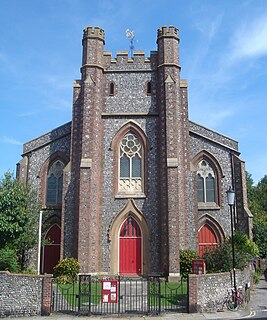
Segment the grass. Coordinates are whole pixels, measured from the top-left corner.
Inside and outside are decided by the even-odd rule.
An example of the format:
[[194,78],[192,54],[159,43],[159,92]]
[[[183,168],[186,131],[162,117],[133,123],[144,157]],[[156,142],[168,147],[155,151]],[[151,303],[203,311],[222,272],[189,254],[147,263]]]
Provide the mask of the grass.
[[[176,306],[180,302],[187,296],[187,282],[183,281],[182,283],[167,282],[163,281],[164,282],[149,282],[149,300],[150,306],[155,306],[159,305],[166,307],[172,307]],[[91,294],[89,297],[89,283],[82,284],[80,292],[80,306],[88,304],[90,298],[90,303],[93,305],[100,303],[102,296],[102,285],[101,281],[91,281]],[[65,299],[70,307],[78,307],[79,303],[79,284],[80,283],[76,282],[72,284],[58,284],[58,288],[61,295],[63,295]]]
[[[79,282],[75,282],[71,284],[58,284],[58,288],[60,292],[64,297],[68,303],[70,307],[78,307],[79,303]],[[91,285],[91,304],[98,304],[101,298],[102,294],[101,289],[102,291],[101,282],[92,282]],[[87,284],[81,286],[80,297],[80,305],[84,304],[89,303],[89,285]]]
[[184,299],[187,295],[187,282],[182,281],[181,283],[169,282],[151,283],[150,286],[150,305],[153,306],[159,305],[159,296],[160,298],[160,305],[167,307],[175,306]]

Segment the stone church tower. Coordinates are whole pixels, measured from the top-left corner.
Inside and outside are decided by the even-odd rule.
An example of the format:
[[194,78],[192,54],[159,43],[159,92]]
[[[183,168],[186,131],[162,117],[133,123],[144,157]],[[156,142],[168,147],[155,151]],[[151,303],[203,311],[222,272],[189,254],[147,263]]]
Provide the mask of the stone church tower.
[[[104,51],[104,31],[97,27],[84,28],[81,79],[74,82],[72,122],[25,144],[23,157],[18,167],[18,174],[21,180],[27,181],[39,190],[43,208],[48,209],[50,213],[43,227],[45,236],[55,239],[58,243],[57,260],[61,257],[77,257],[81,266],[80,272],[103,274],[145,274],[160,273],[167,268],[171,277],[179,277],[179,249],[188,248],[203,252],[205,247],[217,245],[230,235],[230,221],[225,192],[230,184],[237,190],[236,222],[239,229],[250,235],[251,229],[250,213],[247,208],[244,164],[240,159],[236,141],[189,121],[188,116],[187,81],[180,78],[179,41],[178,29],[171,26],[158,29],[157,40],[157,51],[152,51],[148,59],[142,51],[134,51],[130,58],[127,51],[118,51],[115,59],[110,52]],[[47,272],[55,262],[47,262],[54,253],[44,246],[43,251],[43,271]]]

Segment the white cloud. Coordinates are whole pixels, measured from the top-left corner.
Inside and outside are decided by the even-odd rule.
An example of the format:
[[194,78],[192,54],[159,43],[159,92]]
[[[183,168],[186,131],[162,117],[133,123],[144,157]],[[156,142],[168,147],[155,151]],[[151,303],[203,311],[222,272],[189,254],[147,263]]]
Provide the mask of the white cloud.
[[[215,37],[222,24],[224,16],[224,12],[221,12],[216,15],[211,14],[203,19],[204,12],[203,11],[203,7],[202,10],[198,8],[195,12],[194,14],[193,27],[200,32],[202,36],[206,39],[206,38],[211,39]],[[199,13],[202,12],[202,14]],[[205,13],[206,15],[206,10]]]
[[7,137],[5,135],[2,139],[2,142],[7,144],[16,145],[22,145],[23,143],[11,137]]
[[236,32],[232,40],[232,47],[231,58],[233,61],[245,58],[259,57],[267,54],[267,13],[266,13],[260,17],[256,18],[250,23],[243,24]]
[[27,111],[19,114],[18,117],[30,117],[38,114],[41,113],[41,110],[36,110],[32,111]]

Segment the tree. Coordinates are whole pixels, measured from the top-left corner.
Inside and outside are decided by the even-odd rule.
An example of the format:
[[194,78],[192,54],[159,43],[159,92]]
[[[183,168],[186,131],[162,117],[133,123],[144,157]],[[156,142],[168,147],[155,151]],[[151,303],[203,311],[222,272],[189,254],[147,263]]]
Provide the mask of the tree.
[[262,178],[256,186],[253,185],[253,180],[251,174],[247,173],[247,180],[248,200],[249,208],[252,213],[254,217],[253,222],[253,235],[255,243],[259,246],[259,255],[262,259],[267,257],[267,240],[266,242],[267,236],[267,174]]
[[259,182],[257,185],[257,199],[262,210],[261,212],[264,217],[267,218],[267,175],[265,175]]
[[37,230],[37,225],[39,206],[36,193],[34,193],[31,189],[15,179],[11,173],[7,172],[0,181],[0,249],[7,248],[15,250],[21,270],[24,270],[27,266],[27,262],[28,258],[27,255],[30,249],[31,249],[36,245],[38,237]]
[[4,248],[0,249],[0,270],[7,270],[11,272],[18,272],[19,267],[18,266],[17,258],[15,250],[14,250],[7,248]]

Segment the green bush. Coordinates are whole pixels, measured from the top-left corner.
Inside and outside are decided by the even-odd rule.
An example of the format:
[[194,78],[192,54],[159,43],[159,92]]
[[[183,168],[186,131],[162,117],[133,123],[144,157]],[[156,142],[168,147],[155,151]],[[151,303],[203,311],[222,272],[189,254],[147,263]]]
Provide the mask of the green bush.
[[78,261],[74,258],[64,258],[66,259],[62,259],[54,268],[54,276],[59,282],[64,283],[71,283],[77,279],[77,277],[79,270],[79,265]]
[[[232,245],[232,239],[228,238],[220,247],[217,247],[206,250],[203,257],[206,263],[206,269],[208,273],[227,272],[231,270],[233,266]],[[257,245],[251,240],[249,239],[247,235],[241,232],[236,232],[234,236],[235,262],[235,267],[242,270],[250,263],[253,257],[258,256],[259,253]]]
[[0,270],[3,271],[18,272],[19,268],[17,260],[16,251],[9,248],[3,248],[1,249],[0,250]]
[[224,243],[219,247],[213,247],[205,250],[203,257],[205,261],[206,265],[206,269],[208,273],[225,272],[230,271],[232,267],[232,253],[231,248],[228,243]]
[[257,284],[259,283],[261,274],[261,270],[258,268],[257,268],[254,274],[253,279],[254,283]]
[[187,277],[188,274],[192,273],[192,260],[200,258],[197,252],[189,249],[185,249],[180,251],[180,271],[181,275],[183,278]]
[[245,253],[251,257],[254,257],[259,256],[259,251],[258,247],[255,242],[254,242],[248,238],[248,236],[244,233],[240,232],[236,232],[234,236],[234,242],[236,247],[238,251],[241,251]]

